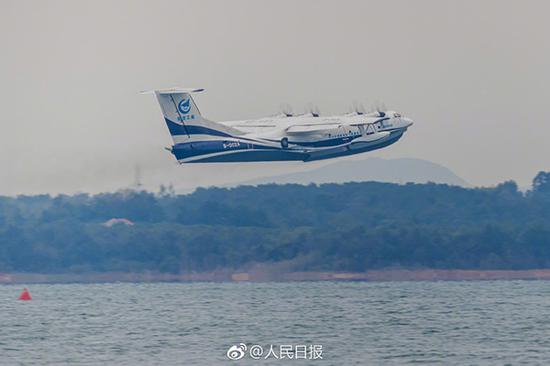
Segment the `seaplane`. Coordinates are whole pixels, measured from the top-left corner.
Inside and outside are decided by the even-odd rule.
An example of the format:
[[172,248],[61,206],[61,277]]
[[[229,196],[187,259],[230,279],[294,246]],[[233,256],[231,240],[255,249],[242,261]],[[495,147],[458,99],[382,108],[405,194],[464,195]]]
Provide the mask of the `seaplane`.
[[216,163],[239,162],[292,161],[308,162],[362,153],[386,147],[398,141],[414,122],[394,111],[378,109],[368,113],[362,108],[358,108],[347,114],[336,116],[321,116],[317,109],[313,108],[307,113],[295,115],[287,109],[278,115],[250,120],[215,122],[204,118],[191,95],[204,91],[204,89],[182,88],[171,88],[141,92],[156,96],[173,142],[172,146],[167,148],[175,157],[179,163]]

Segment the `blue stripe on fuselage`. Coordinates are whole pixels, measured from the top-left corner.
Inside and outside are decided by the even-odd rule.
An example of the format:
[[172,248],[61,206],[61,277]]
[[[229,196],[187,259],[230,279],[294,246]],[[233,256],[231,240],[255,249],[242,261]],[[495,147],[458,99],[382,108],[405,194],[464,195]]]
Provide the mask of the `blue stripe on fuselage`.
[[185,135],[192,135],[197,134],[210,135],[224,137],[233,137],[233,136],[224,132],[201,126],[184,124],[186,125],[181,125],[169,120],[169,119],[165,118],[166,123],[168,127],[169,131],[172,136]]
[[348,143],[361,136],[361,133],[356,135],[349,135],[325,140],[310,142],[305,142],[289,141],[289,144],[294,144],[299,146],[312,147],[328,147],[342,145]]
[[363,142],[359,142],[356,144],[365,144],[366,146],[362,148],[358,148],[354,149],[349,147],[343,147],[340,149],[330,149],[313,152],[311,152],[309,156],[305,161],[322,160],[332,158],[357,154],[379,149],[390,145],[398,141],[402,136],[405,130],[401,129],[401,130],[392,131],[388,137],[371,143]]
[[235,162],[250,162],[273,161],[304,161],[308,158],[308,154],[300,152],[295,152],[290,150],[275,149],[271,150],[249,150],[207,157],[207,156],[202,159],[198,159],[190,162],[191,163],[196,163]]
[[279,149],[267,146],[236,141],[213,140],[215,141],[198,141],[175,144],[172,148],[172,152],[178,160],[196,156],[221,152],[240,150],[269,150],[278,151]]
[[[357,144],[365,144],[365,147],[355,148],[348,146],[337,146],[317,151],[311,151],[307,152],[290,150],[240,142],[237,146],[234,141],[206,141],[177,144],[173,147],[173,153],[179,161],[180,160],[192,157],[196,157],[198,159],[190,162],[241,162],[264,161],[293,161],[300,160],[307,161],[320,160],[366,152],[382,148],[391,145],[400,139],[404,133],[404,129],[392,131],[389,137],[371,143],[363,142],[358,142]],[[214,156],[208,156],[206,155],[220,153]],[[205,155],[203,159],[199,157]]]

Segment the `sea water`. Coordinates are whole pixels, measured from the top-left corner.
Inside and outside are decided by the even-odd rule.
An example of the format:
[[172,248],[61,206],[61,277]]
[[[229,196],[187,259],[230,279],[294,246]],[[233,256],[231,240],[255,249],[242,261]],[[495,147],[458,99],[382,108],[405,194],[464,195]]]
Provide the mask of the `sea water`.
[[[276,283],[204,283],[28,284],[33,301],[17,301],[21,285],[0,285],[0,365],[231,365],[377,365],[432,364],[459,365],[550,364],[550,281],[467,281],[461,282],[298,282]],[[230,355],[239,360],[229,360],[228,352],[232,346],[239,351]]]

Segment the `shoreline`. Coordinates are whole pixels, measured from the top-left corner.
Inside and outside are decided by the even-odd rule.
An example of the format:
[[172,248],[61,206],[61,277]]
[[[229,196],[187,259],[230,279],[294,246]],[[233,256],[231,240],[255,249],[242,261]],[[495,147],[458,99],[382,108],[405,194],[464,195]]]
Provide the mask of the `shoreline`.
[[312,271],[306,272],[280,272],[256,270],[247,271],[233,271],[225,270],[176,274],[149,272],[138,273],[116,272],[72,274],[5,273],[0,275],[0,284],[46,283],[101,283],[124,282],[148,283],[157,282],[279,282],[306,281],[363,281],[376,282],[399,281],[465,281],[488,280],[550,280],[550,269],[508,270],[465,270],[417,269],[413,270],[401,269],[381,269],[361,272]]

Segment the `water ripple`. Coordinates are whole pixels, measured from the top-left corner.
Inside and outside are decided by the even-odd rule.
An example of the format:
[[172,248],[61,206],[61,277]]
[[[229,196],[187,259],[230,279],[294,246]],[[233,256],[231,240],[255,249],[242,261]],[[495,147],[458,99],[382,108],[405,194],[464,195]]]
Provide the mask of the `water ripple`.
[[[34,299],[29,302],[16,301],[21,286],[0,285],[0,365],[49,365],[80,364],[85,365],[210,365],[227,363],[225,353],[231,345],[241,343],[266,345],[295,344],[322,344],[324,360],[296,364],[340,365],[462,364],[547,364],[550,357],[550,290],[546,281],[483,281],[477,282],[403,282],[381,283],[349,282],[239,283],[52,285],[33,285],[30,289]],[[282,365],[280,361],[254,361],[248,358],[243,364]]]

